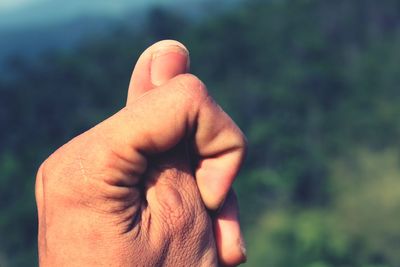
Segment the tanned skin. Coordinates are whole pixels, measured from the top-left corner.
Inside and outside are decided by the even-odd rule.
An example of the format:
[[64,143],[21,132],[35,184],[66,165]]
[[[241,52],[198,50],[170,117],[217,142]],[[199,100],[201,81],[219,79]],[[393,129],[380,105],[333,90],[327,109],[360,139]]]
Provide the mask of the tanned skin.
[[138,60],[131,78],[126,106],[114,115],[73,139],[53,153],[39,168],[36,183],[36,196],[39,218],[39,232],[38,237],[40,266],[216,266],[221,265],[234,266],[246,261],[245,249],[238,219],[237,202],[231,187],[242,163],[246,147],[245,137],[237,126],[209,95],[205,86],[198,78],[188,73],[189,57],[187,49],[179,42],[168,40],[156,43],[145,51]]

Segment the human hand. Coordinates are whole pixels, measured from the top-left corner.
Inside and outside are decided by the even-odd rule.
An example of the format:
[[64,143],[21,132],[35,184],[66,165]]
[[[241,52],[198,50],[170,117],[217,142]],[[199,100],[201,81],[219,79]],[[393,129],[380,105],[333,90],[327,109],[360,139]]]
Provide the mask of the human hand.
[[[134,70],[129,88],[127,105],[114,115],[67,143],[50,156],[39,168],[36,183],[36,196],[39,218],[39,256],[41,266],[198,266],[237,265],[245,260],[243,245],[237,214],[236,200],[230,189],[244,157],[245,137],[233,122],[211,98],[202,82],[192,75],[186,73],[188,66],[188,54],[186,49],[177,41],[162,41],[152,46],[143,53]],[[212,221],[206,208],[216,211],[226,198],[226,202]]]

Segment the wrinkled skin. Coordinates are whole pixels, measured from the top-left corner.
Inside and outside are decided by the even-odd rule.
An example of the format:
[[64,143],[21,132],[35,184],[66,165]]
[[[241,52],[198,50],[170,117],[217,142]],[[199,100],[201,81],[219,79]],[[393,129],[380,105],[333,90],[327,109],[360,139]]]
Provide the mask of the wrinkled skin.
[[[198,266],[237,265],[245,260],[244,247],[237,217],[236,198],[230,193],[230,188],[243,160],[245,145],[244,136],[234,123],[210,97],[203,83],[195,76],[187,74],[188,56],[186,49],[176,41],[163,41],[154,45],[144,52],[136,65],[129,88],[127,105],[111,117],[67,143],[51,155],[39,168],[36,183],[36,195],[39,217],[39,257],[41,266]],[[209,212],[221,206],[226,197],[225,203],[216,217],[211,219]]]

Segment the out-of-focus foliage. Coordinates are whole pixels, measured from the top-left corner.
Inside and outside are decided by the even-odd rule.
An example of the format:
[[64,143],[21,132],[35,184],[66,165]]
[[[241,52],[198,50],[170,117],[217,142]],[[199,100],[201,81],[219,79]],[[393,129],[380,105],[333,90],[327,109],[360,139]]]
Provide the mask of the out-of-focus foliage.
[[344,0],[327,1],[307,0],[249,1],[228,12],[192,23],[183,15],[157,8],[149,14],[146,28],[133,32],[128,25],[120,25],[108,37],[87,42],[71,54],[45,54],[39,62],[29,62],[15,58],[8,64],[15,74],[14,80],[0,81],[0,232],[0,266],[32,266],[36,256],[36,220],[33,191],[35,171],[41,161],[52,151],[72,137],[92,126],[122,107],[132,67],[141,50],[156,40],[171,38],[182,40],[191,49],[192,69],[208,86],[211,92],[248,136],[250,148],[247,162],[235,186],[240,198],[243,224],[248,245],[248,266],[284,266],[315,267],[352,266],[379,267],[400,266],[400,159],[398,150],[400,130],[400,1]]

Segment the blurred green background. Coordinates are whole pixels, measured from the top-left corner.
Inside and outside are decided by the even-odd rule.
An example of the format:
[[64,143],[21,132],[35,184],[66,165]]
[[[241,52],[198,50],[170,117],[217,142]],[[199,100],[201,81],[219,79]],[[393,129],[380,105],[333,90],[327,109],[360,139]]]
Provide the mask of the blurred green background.
[[61,1],[32,0],[18,1],[1,0],[0,15],[0,266],[37,266],[36,238],[37,218],[34,200],[34,182],[37,166],[54,150],[68,140],[114,113],[123,106],[131,71],[141,51],[157,40],[172,38],[182,41],[191,51],[192,71],[206,83],[211,93],[243,129],[249,140],[249,153],[246,164],[235,185],[241,205],[241,216],[248,248],[248,263],[244,266],[305,267],[357,266],[374,267],[400,267],[400,0],[336,0],[148,1],[106,1],[82,1],[82,6],[64,7]]

